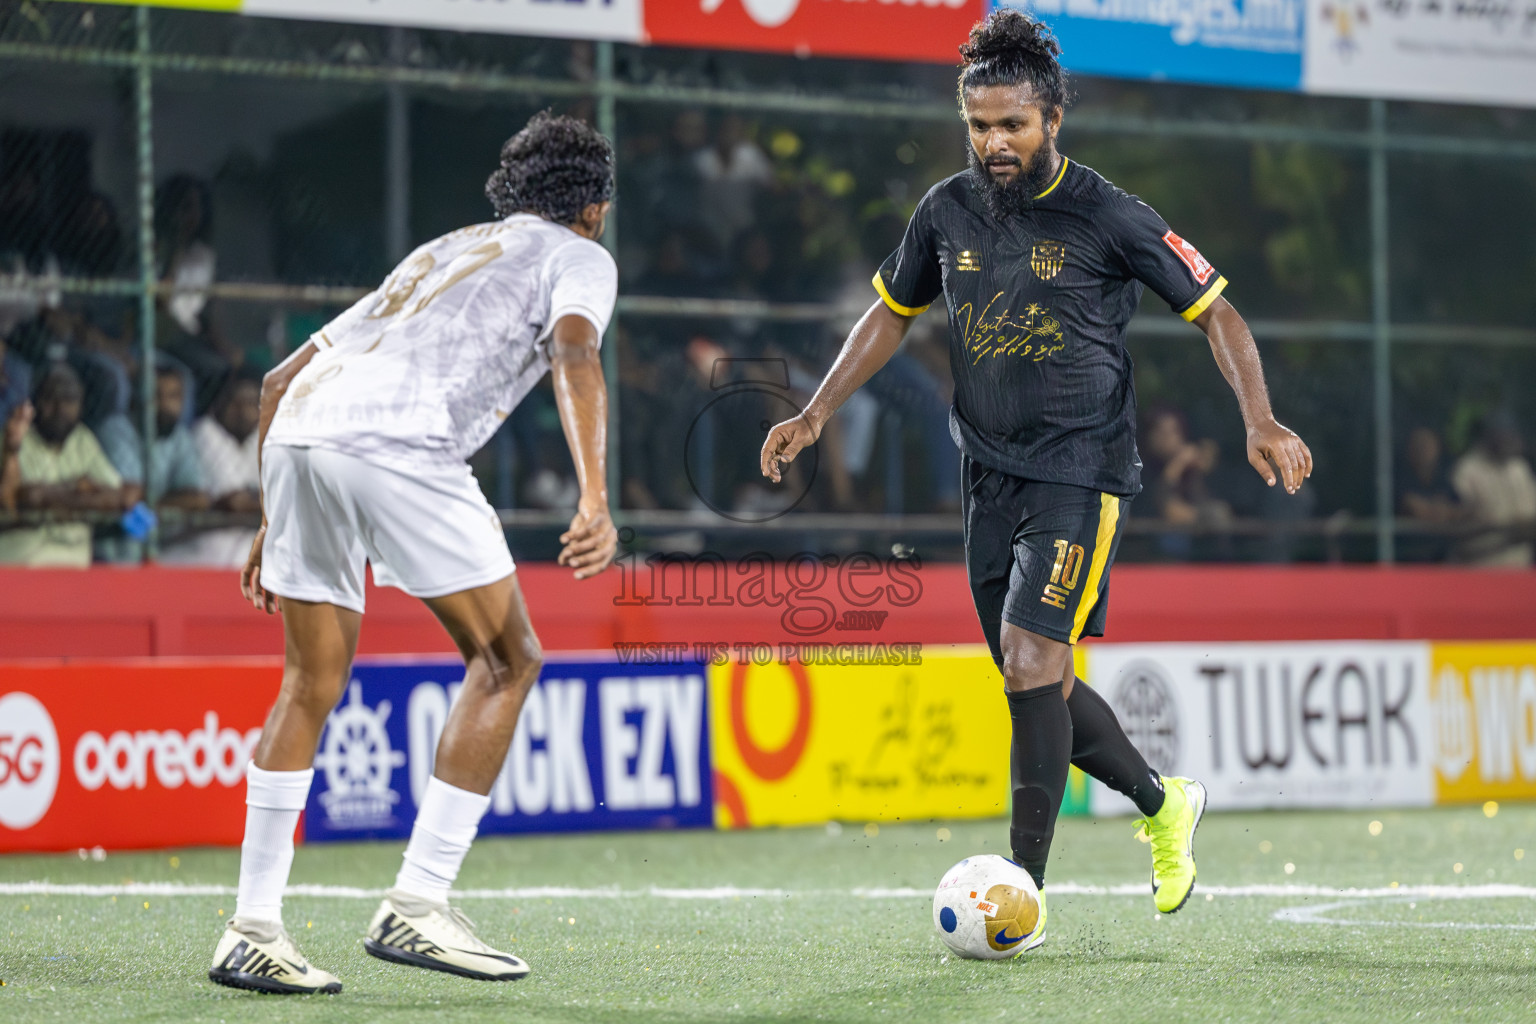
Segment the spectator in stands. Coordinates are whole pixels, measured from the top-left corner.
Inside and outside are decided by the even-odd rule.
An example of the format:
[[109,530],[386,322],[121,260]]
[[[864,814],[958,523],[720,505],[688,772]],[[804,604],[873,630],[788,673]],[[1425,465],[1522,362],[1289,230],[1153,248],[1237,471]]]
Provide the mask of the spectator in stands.
[[[20,511],[79,512],[123,512],[138,500],[138,488],[125,485],[88,427],[81,422],[83,388],[76,372],[61,362],[48,368],[34,394],[35,422],[18,441],[14,436],[24,424],[26,413],[14,413],[6,428],[6,467],[0,478],[7,481],[0,491],[9,491],[4,503]],[[0,532],[0,564],[35,566],[87,566],[91,559],[91,526],[84,522],[50,522],[40,526],[14,528]]]
[[722,251],[728,251],[739,234],[754,223],[757,193],[773,181],[773,166],[767,155],[748,133],[746,124],[739,114],[727,113],[719,122],[712,145],[698,149],[694,155],[694,165],[703,185],[698,200],[705,225],[713,232]]
[[13,513],[17,510],[18,498],[21,477],[19,461],[19,453],[24,440],[31,428],[34,416],[34,410],[29,400],[24,400],[8,412],[0,423],[0,458],[0,512]]
[[1531,568],[1536,550],[1532,535],[1536,525],[1536,478],[1523,452],[1524,442],[1514,421],[1507,413],[1495,412],[1482,422],[1477,443],[1455,463],[1451,476],[1453,488],[1464,505],[1469,522],[1488,529],[1459,543],[1456,553],[1459,560],[1478,566]]
[[7,422],[13,411],[26,403],[31,389],[31,368],[26,362],[10,351],[4,338],[0,336],[0,423]]
[[36,273],[43,270],[42,263],[47,250],[51,227],[42,200],[42,181],[36,168],[23,165],[11,165],[0,179],[0,257],[5,257],[5,262]]
[[[1398,514],[1409,521],[1431,527],[1440,527],[1461,521],[1466,513],[1450,483],[1443,461],[1443,445],[1437,432],[1427,427],[1418,427],[1410,432],[1404,451],[1405,471],[1399,474]],[[1433,532],[1421,533],[1407,532],[1399,537],[1396,550],[1398,560],[1408,562],[1436,562],[1445,560],[1450,548],[1448,536]]]
[[[260,378],[242,371],[234,376],[211,415],[198,418],[191,431],[211,509],[257,516],[261,512],[257,430],[260,411]],[[180,544],[167,545],[161,556],[163,561],[239,568],[243,565],[255,536],[256,528],[235,526],[206,530]]]
[[1144,462],[1142,477],[1146,493],[1142,500],[1155,517],[1179,529],[1160,534],[1156,543],[1163,555],[1186,560],[1194,553],[1194,534],[1198,529],[1219,527],[1231,523],[1233,516],[1230,504],[1211,495],[1207,480],[1219,461],[1219,447],[1213,439],[1190,440],[1184,414],[1167,406],[1150,410],[1143,427],[1141,449]]
[[[190,431],[181,421],[186,398],[182,373],[169,365],[160,365],[156,372],[156,436],[151,444],[148,476],[144,471],[143,448],[136,430],[115,431],[104,440],[104,446],[111,461],[125,481],[133,484],[144,485],[157,510],[198,511],[208,507],[201,462]],[[99,556],[108,561],[137,561],[142,555],[137,542],[126,539],[115,539],[97,546]],[[187,538],[190,532],[180,524],[162,517],[160,539],[167,547]]]
[[208,290],[215,280],[217,258],[212,243],[212,196],[207,183],[188,175],[176,175],[166,181],[157,193],[155,207],[157,267],[162,282],[171,286],[171,292],[160,299],[157,344],[191,370],[196,391],[188,410],[205,408],[220,391],[231,370],[243,362],[243,351],[227,342],[210,314]]

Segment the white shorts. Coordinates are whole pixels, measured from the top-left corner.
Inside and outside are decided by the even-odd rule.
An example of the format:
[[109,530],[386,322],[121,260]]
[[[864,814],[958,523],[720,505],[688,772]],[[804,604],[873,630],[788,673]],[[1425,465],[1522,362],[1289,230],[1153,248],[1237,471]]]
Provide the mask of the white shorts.
[[501,525],[467,465],[399,471],[326,449],[269,445],[263,450],[262,480],[269,523],[263,547],[261,587],[281,597],[333,604],[363,612],[365,562],[372,565],[376,582],[421,598],[431,598],[486,585],[511,575],[515,569]]

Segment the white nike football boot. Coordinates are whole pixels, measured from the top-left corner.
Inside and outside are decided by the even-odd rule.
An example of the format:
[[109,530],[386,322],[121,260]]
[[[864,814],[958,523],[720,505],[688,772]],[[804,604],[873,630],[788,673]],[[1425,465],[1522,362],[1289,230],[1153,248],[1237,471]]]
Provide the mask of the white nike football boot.
[[531,968],[521,959],[491,947],[474,935],[471,923],[460,911],[446,903],[434,903],[390,888],[373,918],[364,941],[365,951],[380,959],[486,981],[511,981],[525,977]]
[[231,919],[217,945],[208,978],[215,983],[234,988],[281,994],[339,993],[343,987],[336,977],[312,965],[296,946],[280,924]]

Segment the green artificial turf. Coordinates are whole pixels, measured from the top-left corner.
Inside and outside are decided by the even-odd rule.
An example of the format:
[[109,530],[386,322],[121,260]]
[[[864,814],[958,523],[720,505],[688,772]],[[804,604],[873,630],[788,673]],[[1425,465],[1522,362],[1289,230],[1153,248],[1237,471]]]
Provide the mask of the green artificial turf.
[[[443,1011],[442,1021],[597,1022],[798,1020],[1037,1021],[1516,1021],[1536,1018],[1536,807],[1505,805],[1490,819],[1481,808],[1365,813],[1211,814],[1199,832],[1200,883],[1190,904],[1172,918],[1155,915],[1146,882],[1151,857],[1124,819],[1063,819],[1058,828],[1049,880],[1050,932],[1045,947],[1017,961],[970,962],[947,958],[931,927],[930,893],[944,869],[968,853],[1003,852],[1006,822],[974,821],[829,828],[736,832],[609,834],[481,840],[459,881],[470,891],[566,886],[573,894],[472,895],[461,902],[488,941],[506,945],[532,963],[533,975],[522,982],[494,986],[387,964],[364,955],[359,938],[378,897],[332,893],[288,896],[286,924],[313,961],[341,976],[346,990],[337,997],[267,997],[217,988],[204,976],[232,894],[131,894],[127,886],[143,883],[233,886],[237,852],[203,849],[126,855],[0,856],[0,1021],[244,1021],[407,1022]],[[400,844],[303,846],[295,860],[294,884],[380,889],[394,877]],[[107,886],[99,895],[13,891],[26,882]],[[766,892],[679,893],[716,887]],[[1346,887],[1389,892],[1339,894]]]

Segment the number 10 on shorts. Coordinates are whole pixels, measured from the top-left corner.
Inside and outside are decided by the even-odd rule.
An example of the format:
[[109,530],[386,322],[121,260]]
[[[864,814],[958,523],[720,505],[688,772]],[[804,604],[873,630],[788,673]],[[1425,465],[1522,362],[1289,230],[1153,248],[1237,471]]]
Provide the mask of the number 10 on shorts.
[[1051,573],[1050,582],[1045,587],[1041,602],[1065,610],[1067,600],[1078,581],[1085,553],[1082,545],[1070,544],[1064,539],[1058,539],[1053,542],[1056,549],[1056,556]]

